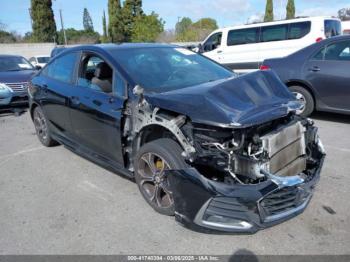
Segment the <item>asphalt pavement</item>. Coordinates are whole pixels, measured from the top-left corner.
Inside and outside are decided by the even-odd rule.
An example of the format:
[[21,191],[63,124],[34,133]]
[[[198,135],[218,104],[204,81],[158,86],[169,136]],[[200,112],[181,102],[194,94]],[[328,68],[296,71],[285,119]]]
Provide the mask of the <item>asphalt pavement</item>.
[[311,203],[304,213],[291,220],[253,235],[212,235],[193,232],[181,226],[171,217],[162,216],[151,209],[143,199],[134,183],[108,171],[78,156],[61,146],[46,148],[39,143],[28,113],[19,116],[0,114],[0,254],[193,254],[201,254],[230,255],[241,252],[247,252],[258,255],[265,254],[281,254],[285,255],[306,254],[350,254],[350,117],[334,114],[316,113],[313,117],[320,131],[320,135],[327,152],[327,156],[321,179]]

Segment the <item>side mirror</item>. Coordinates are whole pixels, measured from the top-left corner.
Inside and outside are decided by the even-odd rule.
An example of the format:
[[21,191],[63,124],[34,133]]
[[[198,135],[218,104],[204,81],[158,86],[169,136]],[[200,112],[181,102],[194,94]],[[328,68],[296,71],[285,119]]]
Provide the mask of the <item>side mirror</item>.
[[143,94],[144,90],[140,85],[136,85],[133,90],[133,94],[134,94],[138,96],[144,95]]
[[43,68],[41,66],[37,65],[35,67],[36,70],[41,70]]
[[203,53],[204,51],[203,45],[201,44],[202,43],[198,44],[198,53]]

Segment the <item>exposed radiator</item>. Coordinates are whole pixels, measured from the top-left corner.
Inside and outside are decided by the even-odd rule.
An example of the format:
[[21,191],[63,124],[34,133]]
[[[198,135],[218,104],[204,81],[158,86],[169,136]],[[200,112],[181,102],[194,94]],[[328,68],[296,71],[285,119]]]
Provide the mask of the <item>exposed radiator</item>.
[[268,154],[269,161],[267,162],[265,167],[267,172],[281,176],[291,176],[296,175],[300,173],[306,169],[306,152],[305,133],[305,129],[300,122],[298,122],[279,130],[277,130],[266,135],[261,138],[263,144],[263,148]]

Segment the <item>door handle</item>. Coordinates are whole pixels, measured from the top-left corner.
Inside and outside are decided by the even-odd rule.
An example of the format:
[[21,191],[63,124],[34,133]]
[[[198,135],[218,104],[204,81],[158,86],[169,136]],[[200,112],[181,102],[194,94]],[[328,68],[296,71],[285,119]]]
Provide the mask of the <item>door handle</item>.
[[223,51],[222,50],[218,50],[217,53],[222,53]]
[[78,97],[74,96],[72,96],[71,99],[72,104],[79,105],[80,103],[80,101]]
[[311,68],[310,67],[309,71],[316,72],[320,71],[320,68],[316,66],[315,66]]

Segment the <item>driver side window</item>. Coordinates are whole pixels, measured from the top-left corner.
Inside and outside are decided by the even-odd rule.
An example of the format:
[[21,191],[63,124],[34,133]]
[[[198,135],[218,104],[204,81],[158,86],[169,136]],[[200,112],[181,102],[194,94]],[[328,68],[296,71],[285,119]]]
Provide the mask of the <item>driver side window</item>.
[[220,47],[222,38],[222,32],[218,32],[209,37],[205,43],[204,43],[203,47],[203,51],[206,52],[212,51]]
[[84,87],[89,88],[96,91],[103,92],[109,94],[113,94],[113,70],[108,63],[98,56],[93,54],[86,54],[82,59],[80,70],[79,72],[78,85]]

